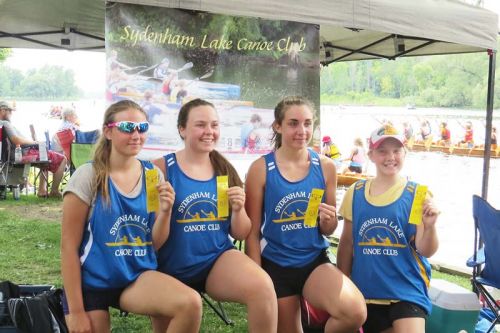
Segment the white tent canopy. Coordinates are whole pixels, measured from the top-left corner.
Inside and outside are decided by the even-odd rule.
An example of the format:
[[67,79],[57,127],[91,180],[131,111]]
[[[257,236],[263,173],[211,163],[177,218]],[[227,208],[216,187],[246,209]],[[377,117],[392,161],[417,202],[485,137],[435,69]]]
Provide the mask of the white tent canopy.
[[[286,0],[118,0],[121,2],[197,10],[223,14],[279,19],[318,24],[323,45],[321,57],[324,63],[341,60],[354,60],[376,58],[472,52],[496,49],[498,18],[496,14],[487,10],[452,0],[313,0],[306,1]],[[105,2],[101,0],[0,0],[0,47],[80,49],[104,49],[104,18]],[[395,41],[399,42],[400,48],[395,47]]]

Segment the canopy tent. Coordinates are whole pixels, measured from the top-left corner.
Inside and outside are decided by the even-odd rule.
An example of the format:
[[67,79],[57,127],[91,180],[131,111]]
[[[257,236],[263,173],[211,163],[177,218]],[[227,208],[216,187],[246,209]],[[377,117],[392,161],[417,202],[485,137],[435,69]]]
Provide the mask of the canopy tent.
[[[451,0],[313,0],[306,1],[294,0],[181,0],[117,0],[122,2],[189,9],[224,14],[288,20],[315,24],[319,25],[322,44],[322,62],[327,63],[339,60],[355,60],[375,58],[394,58],[400,56],[408,56],[476,52],[496,48],[497,26],[497,15],[487,10]],[[72,50],[104,49],[104,16],[105,2],[101,0],[18,0],[14,1],[0,0],[0,47],[23,48],[56,48]]]
[[[338,61],[358,60],[380,58],[393,59],[397,57],[489,51],[488,96],[487,102],[485,155],[483,171],[483,199],[487,195],[493,102],[493,86],[495,71],[495,57],[497,45],[498,18],[495,13],[454,0],[252,0],[117,0],[119,2],[187,9],[223,14],[295,21],[319,25],[321,42],[320,58],[323,65]],[[104,49],[104,14],[106,5],[113,5],[102,0],[0,0],[0,47],[21,48],[54,48],[72,50],[87,50]]]

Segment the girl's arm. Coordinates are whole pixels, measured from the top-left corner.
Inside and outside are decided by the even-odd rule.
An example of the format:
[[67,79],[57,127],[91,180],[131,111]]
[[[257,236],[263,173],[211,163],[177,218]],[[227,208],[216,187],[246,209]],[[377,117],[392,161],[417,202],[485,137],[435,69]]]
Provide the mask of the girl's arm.
[[263,207],[266,173],[265,160],[264,158],[260,158],[254,162],[253,162],[248,172],[245,184],[245,188],[246,196],[251,200],[247,200],[245,204],[246,210],[251,221],[251,230],[245,242],[245,253],[258,264],[260,265],[261,263],[260,232]]
[[71,192],[64,194],[61,239],[61,267],[64,286],[68,304],[69,312],[67,319],[68,326],[71,331],[86,332],[90,332],[90,321],[84,309],[82,292],[81,265],[79,255],[79,251],[89,211],[89,206],[76,195]]
[[353,250],[352,227],[352,221],[348,220],[344,218],[343,228],[341,236],[338,247],[337,256],[337,267],[347,276],[351,275],[353,255]]
[[246,212],[245,207],[245,192],[240,186],[234,186],[229,188],[227,192],[230,205],[231,209],[231,236],[237,240],[241,240],[245,239],[248,235],[250,231],[251,227],[251,222]]
[[424,257],[430,257],[437,251],[439,243],[435,226],[439,212],[430,198],[427,198],[424,203],[423,212],[422,223],[417,226],[416,240],[415,242],[417,251]]
[[156,217],[155,222],[153,226],[152,233],[153,245],[156,251],[163,245],[168,238],[170,230],[170,220],[173,206],[175,199],[175,193],[173,188],[170,183],[165,181],[161,181],[157,186],[159,197],[160,205],[159,209],[156,213]]
[[321,160],[321,164],[325,178],[326,186],[324,196],[325,194],[325,202],[320,204],[319,209],[319,229],[322,234],[327,236],[332,234],[338,225],[336,207],[336,199],[337,177],[336,168],[334,162],[330,159],[322,157]]

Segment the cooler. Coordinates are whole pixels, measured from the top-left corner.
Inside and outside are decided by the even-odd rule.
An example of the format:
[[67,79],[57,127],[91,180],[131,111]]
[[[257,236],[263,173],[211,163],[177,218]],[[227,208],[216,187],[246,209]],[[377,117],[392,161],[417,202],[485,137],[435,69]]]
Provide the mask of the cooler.
[[471,291],[447,281],[438,279],[433,279],[430,284],[429,295],[433,305],[432,312],[426,321],[426,333],[456,333],[463,330],[469,333],[475,333],[475,326],[477,322],[480,308],[480,304],[477,295]]

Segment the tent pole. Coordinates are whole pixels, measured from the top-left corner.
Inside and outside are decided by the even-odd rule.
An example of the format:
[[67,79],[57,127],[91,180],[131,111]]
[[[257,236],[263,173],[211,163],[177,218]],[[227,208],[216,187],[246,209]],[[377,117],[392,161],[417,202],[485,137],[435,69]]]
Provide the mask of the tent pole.
[[488,81],[487,100],[485,141],[484,150],[483,169],[482,192],[482,197],[487,201],[488,190],[489,170],[490,166],[491,146],[492,119],[493,117],[494,95],[495,70],[496,56],[496,51],[492,50],[488,50],[489,62]]

